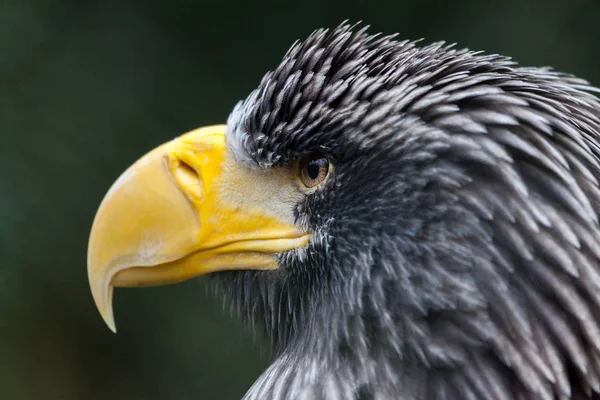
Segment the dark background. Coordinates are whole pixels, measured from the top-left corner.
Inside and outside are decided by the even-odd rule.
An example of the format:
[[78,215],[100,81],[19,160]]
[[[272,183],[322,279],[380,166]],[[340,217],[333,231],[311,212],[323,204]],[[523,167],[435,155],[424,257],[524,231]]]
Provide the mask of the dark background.
[[94,213],[108,187],[128,165],[151,148],[197,126],[224,122],[232,106],[252,89],[268,69],[274,68],[289,46],[320,26],[333,27],[345,19],[371,24],[371,31],[400,32],[401,38],[456,42],[464,47],[509,55],[526,65],[549,65],[581,76],[600,86],[600,2],[594,0],[534,1],[396,1],[316,0],[271,2],[178,0],[164,1],[0,0],[0,399],[239,399],[268,363],[268,352],[223,311],[221,300],[208,295],[202,279],[168,287],[117,291],[115,311],[119,334],[115,336],[104,325],[93,304],[86,279],[86,244]]

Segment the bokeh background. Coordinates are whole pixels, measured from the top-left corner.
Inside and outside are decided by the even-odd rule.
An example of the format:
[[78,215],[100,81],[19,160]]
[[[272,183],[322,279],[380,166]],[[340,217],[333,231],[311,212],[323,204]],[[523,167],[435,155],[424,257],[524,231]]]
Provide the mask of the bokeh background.
[[221,300],[209,295],[202,278],[171,287],[117,291],[115,312],[120,334],[114,336],[103,324],[89,293],[86,272],[87,237],[97,207],[108,187],[129,164],[151,148],[197,126],[224,122],[232,106],[255,86],[266,71],[274,67],[290,45],[320,26],[333,27],[346,19],[368,23],[373,31],[400,32],[402,38],[457,42],[461,46],[509,55],[525,65],[549,65],[581,76],[600,86],[600,2],[596,0],[410,1],[309,0],[299,1],[138,0],[108,1],[66,0],[0,0],[0,398],[9,400],[134,399],[239,399],[268,363],[268,353],[253,336],[223,312]]

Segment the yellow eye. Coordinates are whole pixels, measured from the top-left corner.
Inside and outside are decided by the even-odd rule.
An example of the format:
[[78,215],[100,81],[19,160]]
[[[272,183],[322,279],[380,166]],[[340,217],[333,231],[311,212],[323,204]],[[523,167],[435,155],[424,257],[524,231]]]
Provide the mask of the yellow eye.
[[314,188],[326,179],[330,170],[330,162],[322,153],[314,153],[301,159],[299,163],[299,170],[298,174],[301,182],[306,188]]

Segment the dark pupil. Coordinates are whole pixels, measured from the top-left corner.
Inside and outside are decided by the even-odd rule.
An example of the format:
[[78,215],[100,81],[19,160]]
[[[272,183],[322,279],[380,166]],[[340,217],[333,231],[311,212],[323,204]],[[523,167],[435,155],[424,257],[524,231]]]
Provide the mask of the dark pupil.
[[309,178],[314,180],[318,178],[319,176],[321,159],[318,160],[314,160],[310,161],[307,167],[307,170]]

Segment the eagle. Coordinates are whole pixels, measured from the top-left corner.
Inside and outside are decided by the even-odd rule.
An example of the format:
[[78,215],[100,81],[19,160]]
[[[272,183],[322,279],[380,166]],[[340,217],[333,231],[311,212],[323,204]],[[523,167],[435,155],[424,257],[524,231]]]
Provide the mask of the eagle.
[[248,328],[265,336],[273,350],[273,362],[246,393],[245,399],[562,400],[600,399],[600,103],[595,93],[600,91],[584,80],[548,68],[524,67],[504,56],[461,49],[442,43],[423,45],[346,23],[329,30],[319,29],[291,47],[278,66],[264,76],[257,88],[234,107],[225,124],[195,129],[150,151],[125,171],[106,193],[93,222],[88,246],[88,274],[92,296],[107,325],[115,331],[112,303],[114,288],[169,284],[207,274]]

